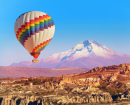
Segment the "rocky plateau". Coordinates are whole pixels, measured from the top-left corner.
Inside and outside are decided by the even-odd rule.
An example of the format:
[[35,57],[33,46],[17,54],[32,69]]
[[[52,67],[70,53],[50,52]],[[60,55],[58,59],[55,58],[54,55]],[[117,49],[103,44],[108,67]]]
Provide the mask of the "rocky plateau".
[[97,67],[85,72],[74,74],[58,76],[59,77],[37,77],[31,78],[33,77],[27,78],[24,77],[20,78],[1,78],[0,81],[0,105],[101,105],[99,104],[106,105],[129,105],[130,103],[130,64],[126,63],[122,64],[109,66],[100,67]]

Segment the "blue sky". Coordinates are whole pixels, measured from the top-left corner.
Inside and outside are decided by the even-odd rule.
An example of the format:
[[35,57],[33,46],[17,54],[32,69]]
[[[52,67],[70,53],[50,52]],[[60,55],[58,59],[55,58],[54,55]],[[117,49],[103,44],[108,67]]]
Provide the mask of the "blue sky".
[[32,11],[41,11],[46,13],[50,15],[54,21],[55,25],[55,32],[54,36],[52,40],[49,44],[44,50],[39,57],[39,59],[41,59],[52,54],[69,50],[71,48],[81,41],[87,40],[87,39],[96,41],[102,45],[105,45],[110,48],[119,53],[122,53],[130,55],[130,1],[128,0],[74,0],[22,0],[1,0],[0,3],[0,58],[0,66],[7,66],[15,62],[19,62],[27,60],[32,60],[33,58],[24,48],[17,40],[14,33],[14,27],[15,21],[18,17],[20,15],[25,12]]

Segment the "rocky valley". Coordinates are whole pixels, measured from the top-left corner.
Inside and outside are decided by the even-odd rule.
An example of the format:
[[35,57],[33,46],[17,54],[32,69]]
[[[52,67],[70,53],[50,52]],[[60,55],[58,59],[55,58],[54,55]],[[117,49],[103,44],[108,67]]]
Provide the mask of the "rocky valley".
[[114,65],[110,66],[98,67],[94,68],[89,71],[74,74],[64,75],[56,77],[33,77],[27,78],[23,77],[19,78],[1,78],[0,81],[0,105],[87,105],[96,105],[100,104],[105,105],[129,105],[130,103],[130,64],[126,64]]

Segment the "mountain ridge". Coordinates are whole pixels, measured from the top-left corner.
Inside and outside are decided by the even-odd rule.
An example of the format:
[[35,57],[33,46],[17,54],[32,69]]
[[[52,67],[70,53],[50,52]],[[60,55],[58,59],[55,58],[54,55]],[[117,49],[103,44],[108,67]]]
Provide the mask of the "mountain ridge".
[[71,74],[85,72],[90,70],[86,68],[73,67],[69,67],[53,68],[46,68],[30,67],[14,67],[4,66],[0,66],[0,78],[14,78],[29,77],[41,77],[39,76],[44,77],[51,77],[62,76],[62,74]]
[[59,53],[57,53],[53,54],[40,60],[39,59],[39,63],[35,63],[35,64],[30,61],[24,61],[19,63],[15,63],[10,66],[17,67],[36,67],[49,68],[66,67],[80,67],[91,68],[101,66],[107,66],[117,64],[125,63],[129,63],[130,61],[130,55],[122,54],[120,54],[111,49],[106,46],[101,46],[100,44],[95,41],[89,40],[85,40],[80,42],[71,49],[67,51]]

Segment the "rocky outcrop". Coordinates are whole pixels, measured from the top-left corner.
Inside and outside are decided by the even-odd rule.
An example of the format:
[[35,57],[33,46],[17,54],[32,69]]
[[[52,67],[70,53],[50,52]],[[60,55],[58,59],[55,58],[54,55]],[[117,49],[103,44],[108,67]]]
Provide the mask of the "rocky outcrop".
[[113,82],[117,80],[117,75],[118,77],[119,72],[115,72],[117,73],[113,73],[109,80],[109,82]]
[[64,96],[66,97],[60,97],[59,101],[57,101],[57,104],[61,104],[72,103],[100,103],[100,102],[104,103],[108,103],[112,102],[112,99],[109,93],[105,93],[101,94],[88,94],[80,96],[76,96],[68,97]]
[[15,96],[9,95],[7,96],[1,97],[0,100],[0,105],[53,105],[50,101],[46,100],[48,99],[46,98],[35,96]]
[[82,93],[82,90],[77,87],[73,89],[72,88],[71,92],[75,92]]
[[122,64],[118,65],[120,66],[116,65],[108,66],[100,67],[96,67],[90,70],[89,72],[93,73],[94,72],[101,71],[99,72],[108,70],[112,69],[111,70],[119,69],[120,70],[130,70],[130,63],[124,63]]
[[[32,96],[28,95],[8,95],[0,97],[0,105],[55,105],[53,104],[57,105],[73,103],[102,103],[100,102],[104,103],[108,103],[112,102],[112,98],[109,93],[105,92],[104,92],[100,90],[97,88],[91,89],[93,88],[89,88],[85,89],[89,91],[86,91],[83,89],[77,87],[73,89],[72,89],[70,93],[66,95],[65,94],[63,95],[56,94],[56,95],[39,96],[31,95]],[[98,92],[96,92],[97,90],[98,89]],[[61,93],[60,91],[59,93]]]
[[126,91],[122,94],[118,94],[118,100],[129,100],[130,98],[130,91]]
[[[4,83],[8,80],[9,82],[9,79],[1,79],[0,90],[0,105],[56,105],[71,104],[75,104],[77,103],[81,105],[81,103],[95,103],[105,103],[105,104],[113,102],[114,99],[119,100],[129,100],[130,98],[130,64],[122,64],[118,66],[117,65],[102,67],[97,67],[88,72],[84,72],[79,74],[67,75],[63,75],[62,77],[48,78],[41,78],[43,77],[37,78],[31,78],[26,80],[22,80],[22,79],[18,81],[16,78],[15,83]],[[35,83],[39,83],[37,85],[33,84]]]

